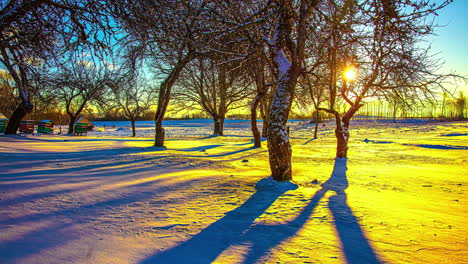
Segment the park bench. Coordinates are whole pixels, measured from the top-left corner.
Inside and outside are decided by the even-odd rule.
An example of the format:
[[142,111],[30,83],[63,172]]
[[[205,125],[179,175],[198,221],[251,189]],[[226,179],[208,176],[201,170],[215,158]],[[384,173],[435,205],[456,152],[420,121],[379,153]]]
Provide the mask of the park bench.
[[23,120],[20,122],[19,131],[21,133],[34,133],[34,120]]
[[74,135],[78,135],[82,136],[83,134],[87,134],[88,130],[88,124],[84,123],[76,123],[74,127]]
[[0,133],[5,133],[5,131],[7,123],[8,120],[6,119],[0,119]]
[[38,123],[37,133],[46,134],[52,134],[53,130],[53,122],[50,120],[43,120]]

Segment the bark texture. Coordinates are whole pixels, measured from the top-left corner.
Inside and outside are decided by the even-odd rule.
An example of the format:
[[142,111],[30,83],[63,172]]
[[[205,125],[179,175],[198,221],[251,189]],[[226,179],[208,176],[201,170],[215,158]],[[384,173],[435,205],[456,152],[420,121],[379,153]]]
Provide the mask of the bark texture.
[[13,113],[8,122],[7,126],[5,130],[5,134],[16,134],[22,119],[29,113],[31,113],[33,109],[33,107],[32,103],[23,101],[16,109]]
[[192,54],[188,53],[185,57],[180,59],[177,63],[172,69],[170,73],[160,86],[157,110],[155,116],[155,141],[154,146],[159,147],[164,147],[165,135],[165,131],[162,125],[162,121],[164,120],[165,114],[170,101],[172,88],[177,79],[185,66],[192,58]]
[[279,1],[279,17],[273,38],[270,42],[274,58],[275,65],[278,71],[278,78],[271,105],[270,110],[267,135],[268,135],[268,144],[270,166],[273,179],[280,181],[292,180],[292,167],[291,162],[292,152],[288,134],[287,123],[288,118],[294,96],[295,87],[299,76],[302,71],[301,65],[304,58],[305,46],[305,42],[307,35],[307,19],[319,1],[300,1],[296,6],[295,1]]
[[[258,109],[262,107],[261,104],[266,96],[268,89],[266,82],[266,77],[264,71],[265,66],[265,62],[263,59],[263,54],[259,53],[257,56],[258,58],[253,65],[252,74],[254,78],[257,93],[253,101],[252,101],[250,109],[251,111],[250,117],[251,121],[251,127],[252,133],[254,140],[254,147],[259,148],[261,147],[261,136],[260,132],[258,128],[257,119],[257,113]],[[264,118],[264,126],[265,128],[267,123]]]
[[346,124],[340,120],[338,119],[336,123],[335,134],[337,140],[336,153],[336,157],[339,158],[346,158],[347,156],[348,149],[349,133],[349,122]]
[[213,135],[224,136],[224,135],[223,131],[224,127],[225,116],[223,115],[217,115],[213,117],[214,126],[214,130]]
[[262,95],[258,94],[252,103],[251,108],[251,127],[252,133],[254,140],[254,147],[259,148],[261,147],[261,136],[260,132],[258,128],[257,121],[257,111],[259,104],[261,100],[261,96]]
[[274,179],[278,181],[292,180],[292,170],[291,161],[292,153],[291,146],[287,132],[286,123],[289,109],[284,109],[281,107],[275,107],[279,101],[287,105],[290,99],[274,101],[271,112],[274,113],[270,116],[268,132],[268,144],[270,168]]
[[133,119],[131,120],[132,132],[132,137],[135,137],[136,136],[136,132],[135,121],[137,121]]

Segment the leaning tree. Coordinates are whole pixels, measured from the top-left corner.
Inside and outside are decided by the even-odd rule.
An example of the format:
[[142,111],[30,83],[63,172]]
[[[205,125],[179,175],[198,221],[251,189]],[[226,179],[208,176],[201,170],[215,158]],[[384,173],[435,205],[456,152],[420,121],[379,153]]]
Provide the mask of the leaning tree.
[[201,49],[208,44],[205,32],[209,31],[206,27],[205,8],[210,1],[179,1],[159,0],[153,1],[137,0],[132,2],[122,1],[116,1],[108,3],[117,22],[123,29],[126,35],[123,45],[127,51],[127,56],[136,68],[138,61],[145,60],[149,62],[153,71],[161,73],[164,77],[159,86],[157,108],[155,116],[155,146],[164,147],[165,133],[162,125],[171,97],[172,89],[185,66],[199,55]]

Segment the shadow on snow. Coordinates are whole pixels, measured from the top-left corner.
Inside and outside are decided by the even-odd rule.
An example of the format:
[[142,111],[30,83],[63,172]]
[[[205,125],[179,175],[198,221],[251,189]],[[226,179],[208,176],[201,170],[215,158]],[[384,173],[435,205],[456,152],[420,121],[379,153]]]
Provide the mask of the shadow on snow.
[[449,150],[467,150],[468,148],[468,147],[464,146],[443,145],[431,144],[406,144],[404,143],[402,144],[390,141],[384,141],[370,140],[366,139],[362,141],[366,143],[383,144],[398,144],[404,146],[418,147],[430,149]]
[[245,257],[243,263],[248,264],[257,262],[274,248],[295,235],[305,224],[309,220],[318,204],[328,190],[337,193],[329,198],[328,204],[333,216],[335,228],[339,237],[344,257],[349,264],[375,263],[381,263],[365,235],[347,202],[345,190],[348,186],[346,175],[346,159],[337,159],[331,176],[314,195],[298,216],[289,222],[273,225],[257,224],[253,222],[261,215],[282,195],[287,191],[296,188],[280,189],[268,189],[261,188],[268,179],[263,179],[257,183],[256,192],[244,203],[188,240],[172,248],[146,258],[139,264],[162,263],[211,263],[224,251],[233,245],[249,245],[249,251]]

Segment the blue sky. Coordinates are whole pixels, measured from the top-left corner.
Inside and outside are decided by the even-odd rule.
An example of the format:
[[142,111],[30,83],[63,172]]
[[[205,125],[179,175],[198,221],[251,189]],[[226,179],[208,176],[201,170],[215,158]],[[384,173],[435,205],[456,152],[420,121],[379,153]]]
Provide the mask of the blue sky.
[[454,70],[457,74],[462,74],[468,77],[468,0],[455,0],[454,2],[444,9],[439,12],[439,16],[436,19],[436,24],[443,25],[446,27],[438,28],[436,32],[438,36],[435,36],[432,45],[432,50],[439,53],[439,57],[443,59],[445,63],[443,70],[446,74]]

